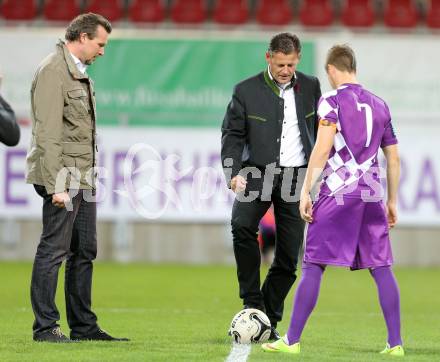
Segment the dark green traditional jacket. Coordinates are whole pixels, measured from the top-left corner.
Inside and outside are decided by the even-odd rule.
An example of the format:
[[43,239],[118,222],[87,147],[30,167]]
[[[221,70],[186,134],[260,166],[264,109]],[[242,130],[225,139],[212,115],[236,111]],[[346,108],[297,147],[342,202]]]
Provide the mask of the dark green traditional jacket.
[[[279,96],[279,89],[266,70],[254,76],[239,83],[235,87],[222,124],[222,137],[221,158],[228,185],[231,178],[237,175],[243,167],[254,166],[263,171],[267,165],[275,163],[276,167],[279,167],[280,141],[284,116],[284,99]],[[296,71],[296,79],[292,80],[295,96],[295,100],[298,122],[303,148],[307,162],[308,162],[316,138],[318,123],[317,108],[321,93],[319,80],[315,77]]]

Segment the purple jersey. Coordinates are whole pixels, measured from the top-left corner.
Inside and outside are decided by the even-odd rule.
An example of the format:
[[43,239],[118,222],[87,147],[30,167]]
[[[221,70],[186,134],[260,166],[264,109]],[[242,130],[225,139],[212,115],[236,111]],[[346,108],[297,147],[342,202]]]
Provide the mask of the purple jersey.
[[377,157],[379,148],[398,143],[393,130],[389,109],[385,102],[358,84],[344,84],[335,90],[324,94],[319,101],[318,112],[319,117],[336,125],[337,129],[333,146],[323,173],[324,177],[320,192],[324,195],[342,194],[349,197],[363,198],[375,195],[377,197],[379,182]]

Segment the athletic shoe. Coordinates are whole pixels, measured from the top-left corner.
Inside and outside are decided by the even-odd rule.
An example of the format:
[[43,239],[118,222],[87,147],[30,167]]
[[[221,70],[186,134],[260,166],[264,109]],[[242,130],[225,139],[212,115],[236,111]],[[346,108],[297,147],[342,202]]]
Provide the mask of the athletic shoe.
[[280,352],[292,354],[299,354],[300,352],[300,343],[298,342],[291,345],[286,344],[285,339],[286,338],[281,338],[276,341],[271,343],[266,343],[262,344],[262,349],[267,352]]
[[388,342],[384,350],[379,353],[382,354],[387,354],[393,356],[399,357],[403,357],[405,355],[403,347],[401,345],[397,345],[391,348],[390,349],[390,344],[389,346]]

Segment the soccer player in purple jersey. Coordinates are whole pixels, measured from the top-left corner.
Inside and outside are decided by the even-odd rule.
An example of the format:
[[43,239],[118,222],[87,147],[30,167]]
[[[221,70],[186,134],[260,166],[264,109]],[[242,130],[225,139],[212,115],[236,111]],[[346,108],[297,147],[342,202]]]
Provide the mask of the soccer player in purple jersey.
[[[346,266],[353,270],[368,268],[377,286],[380,302],[388,332],[388,344],[381,353],[397,356],[404,356],[400,331],[400,301],[399,290],[391,268],[393,262],[388,230],[395,225],[397,220],[396,206],[400,169],[397,140],[392,127],[390,112],[385,102],[361,86],[356,79],[356,59],[353,51],[348,45],[336,45],[329,50],[326,61],[326,69],[329,81],[334,90],[323,95],[320,100],[318,110],[320,121],[317,140],[311,156],[301,194],[300,209],[302,218],[309,223],[306,240],[302,278],[295,295],[294,307],[289,328],[285,337],[275,342],[263,344],[263,350],[270,352],[300,353],[300,337],[306,322],[317,302],[322,275],[327,265]],[[381,147],[387,161],[387,201],[385,205],[382,200],[384,193],[379,183],[377,158]],[[318,200],[312,205],[310,192],[321,174],[323,175]]]

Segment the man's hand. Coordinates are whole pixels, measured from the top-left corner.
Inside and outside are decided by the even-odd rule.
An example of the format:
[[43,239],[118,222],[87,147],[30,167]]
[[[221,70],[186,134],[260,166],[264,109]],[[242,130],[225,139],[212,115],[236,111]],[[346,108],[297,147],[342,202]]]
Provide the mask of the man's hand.
[[388,223],[389,228],[393,228],[396,225],[397,221],[397,208],[396,203],[388,202],[387,203],[386,208]]
[[66,203],[70,203],[70,198],[67,192],[63,192],[61,193],[56,193],[52,195],[52,204],[57,207],[62,208],[66,207]]
[[301,217],[305,222],[311,223],[313,220],[312,213],[313,215],[312,203],[310,195],[308,193],[306,194],[302,193],[301,196],[299,209]]
[[247,182],[242,176],[238,175],[231,179],[231,188],[233,192],[238,193],[244,191],[246,187]]

